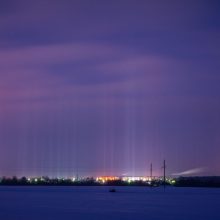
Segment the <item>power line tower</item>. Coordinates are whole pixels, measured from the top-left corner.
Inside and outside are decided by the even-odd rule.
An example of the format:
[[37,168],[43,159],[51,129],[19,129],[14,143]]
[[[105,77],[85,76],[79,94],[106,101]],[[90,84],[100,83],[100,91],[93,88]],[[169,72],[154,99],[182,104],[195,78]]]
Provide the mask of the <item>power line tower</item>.
[[150,167],[150,178],[152,182],[153,172],[153,167],[151,162]]
[[166,181],[166,162],[164,159],[163,165],[162,169],[163,167],[163,183],[165,189]]

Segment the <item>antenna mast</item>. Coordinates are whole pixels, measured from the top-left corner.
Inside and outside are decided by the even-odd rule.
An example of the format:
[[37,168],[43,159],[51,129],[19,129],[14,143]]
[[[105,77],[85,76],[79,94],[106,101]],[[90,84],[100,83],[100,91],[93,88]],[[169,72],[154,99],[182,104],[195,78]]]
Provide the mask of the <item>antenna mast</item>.
[[150,165],[150,178],[152,182],[153,169],[152,162]]
[[163,167],[163,182],[165,188],[166,182],[166,162],[164,159],[163,165],[162,169]]

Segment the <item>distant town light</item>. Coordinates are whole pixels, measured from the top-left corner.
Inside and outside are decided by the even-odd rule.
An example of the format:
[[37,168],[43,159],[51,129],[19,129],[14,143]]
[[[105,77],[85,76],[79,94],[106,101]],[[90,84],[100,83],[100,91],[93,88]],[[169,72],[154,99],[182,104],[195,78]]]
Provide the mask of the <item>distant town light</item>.
[[121,179],[119,177],[113,176],[100,176],[102,177],[97,177],[96,180],[97,182],[101,182],[104,183],[110,181],[115,181]]

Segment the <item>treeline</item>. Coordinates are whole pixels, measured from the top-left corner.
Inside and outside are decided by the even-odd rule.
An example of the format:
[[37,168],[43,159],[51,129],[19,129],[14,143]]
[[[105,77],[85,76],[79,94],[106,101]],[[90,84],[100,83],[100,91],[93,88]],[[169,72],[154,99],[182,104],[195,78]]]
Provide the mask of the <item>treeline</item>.
[[213,176],[211,177],[181,177],[177,178],[175,182],[175,186],[180,187],[220,187],[220,177],[218,176]]
[[11,185],[29,186],[27,185],[34,186],[41,186],[45,185],[52,186],[58,186],[58,185],[62,186],[81,185],[100,185],[92,178],[88,178],[81,180],[76,180],[60,178],[51,178],[47,177],[33,178],[30,179],[25,177],[19,178],[15,177],[9,178],[11,177],[5,177],[1,178],[0,183],[0,185]]
[[2,177],[0,180],[0,185],[17,186],[153,186],[155,187],[161,185],[162,183],[161,181],[157,180],[152,181],[151,183],[142,181],[135,181],[129,182],[121,180],[113,180],[104,182],[100,182],[93,178],[86,178],[77,180],[60,178],[51,178],[47,177],[33,178],[30,179],[25,177],[20,178],[14,177],[10,178],[6,177]]
[[[17,186],[152,186],[156,187],[159,186],[164,185],[163,181],[158,179],[156,179],[150,182],[142,181],[124,181],[120,179],[102,182],[97,180],[93,178],[75,179],[61,178],[38,177],[34,178],[25,178],[27,177],[18,178],[14,176],[15,177],[4,177],[0,178],[0,185]],[[166,185],[170,185],[178,187],[220,187],[220,177],[214,177],[180,177],[175,179],[167,179]]]

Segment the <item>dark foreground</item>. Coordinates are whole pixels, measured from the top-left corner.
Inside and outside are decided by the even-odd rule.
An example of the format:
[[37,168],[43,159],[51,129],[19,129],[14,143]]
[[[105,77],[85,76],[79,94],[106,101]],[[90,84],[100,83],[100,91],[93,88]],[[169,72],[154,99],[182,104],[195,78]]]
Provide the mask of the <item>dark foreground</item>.
[[30,186],[20,187],[0,186],[0,219],[9,220],[55,220],[62,219],[66,220],[71,219],[83,220],[100,219],[110,220],[111,219],[149,219],[158,220],[163,219],[174,220],[192,220],[197,219],[201,220],[214,219],[220,219],[220,189],[210,188],[181,188],[169,187],[165,190],[161,187],[154,188],[136,187],[116,187],[116,192],[113,193],[109,192],[109,187],[46,187]]

